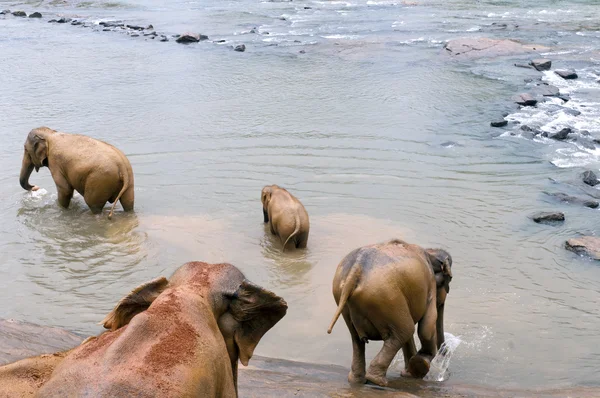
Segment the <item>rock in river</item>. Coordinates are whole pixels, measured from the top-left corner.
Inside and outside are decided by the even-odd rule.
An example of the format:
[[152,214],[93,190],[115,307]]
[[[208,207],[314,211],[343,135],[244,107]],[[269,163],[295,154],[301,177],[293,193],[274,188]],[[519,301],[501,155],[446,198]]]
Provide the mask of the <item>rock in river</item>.
[[543,223],[560,222],[565,220],[565,218],[564,213],[560,212],[539,212],[532,215],[532,219],[537,223]]
[[535,69],[539,71],[550,70],[551,66],[551,60],[545,59],[535,59],[530,62],[530,65],[534,67]]
[[579,204],[591,208],[596,208],[600,205],[597,201],[568,195],[564,193],[556,192],[558,193],[552,193],[544,192],[548,195],[553,197],[562,202],[574,204]]
[[578,254],[584,254],[596,260],[600,260],[600,238],[593,236],[584,236],[582,237],[569,239],[565,244],[566,249],[574,252]]
[[15,11],[11,13],[13,14],[11,15],[18,17],[25,17],[28,15],[23,11]]
[[547,49],[547,47],[536,45],[532,45],[524,44],[514,40],[502,39],[480,38],[457,38],[449,41],[444,47],[446,53],[453,56],[468,57],[495,57],[514,54],[519,54],[533,52]]
[[577,79],[578,77],[577,73],[574,70],[570,69],[568,70],[556,70],[555,72],[556,74],[564,79]]
[[587,184],[587,185],[594,186],[598,184],[600,182],[594,172],[590,170],[586,170],[582,175],[583,182]]
[[563,140],[567,138],[570,133],[572,133],[572,130],[569,128],[563,128],[563,129],[558,132],[558,133],[551,135],[550,134],[550,138],[558,140]]
[[517,95],[514,99],[517,104],[525,106],[534,106],[537,104],[537,100],[530,94],[526,93],[522,93],[522,94]]
[[183,43],[183,44],[199,42],[199,41],[208,39],[208,36],[203,35],[194,33],[186,32],[178,37],[176,40],[177,43]]
[[30,13],[29,18],[42,18],[42,14],[38,12],[35,12],[31,14]]
[[507,125],[508,123],[508,121],[506,120],[499,120],[497,121],[493,121],[489,124],[493,127],[502,127]]
[[11,14],[11,11],[7,9],[0,11],[0,15]]
[[246,50],[246,46],[244,44],[240,44],[240,45],[235,46],[234,51],[240,52],[244,52]]

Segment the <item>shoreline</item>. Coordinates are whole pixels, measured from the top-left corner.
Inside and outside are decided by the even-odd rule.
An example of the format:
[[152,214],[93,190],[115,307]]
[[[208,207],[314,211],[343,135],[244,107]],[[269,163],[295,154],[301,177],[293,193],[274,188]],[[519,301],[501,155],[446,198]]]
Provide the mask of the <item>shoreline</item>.
[[[462,398],[493,397],[546,397],[550,398],[569,397],[591,398],[600,396],[600,386],[596,387],[573,386],[565,388],[545,389],[500,389],[488,386],[479,386],[449,381],[438,383],[390,376],[390,387],[384,388],[368,384],[355,386],[350,385],[346,379],[348,371],[344,366],[306,363],[283,359],[263,357],[256,354],[247,367],[240,366],[238,382],[240,397],[342,397],[346,398],[359,397],[402,397],[409,398],[458,397]],[[0,366],[33,356],[52,353],[72,348],[84,340],[83,336],[55,327],[47,327],[14,320],[0,319]],[[42,343],[39,339],[40,335],[45,339]]]

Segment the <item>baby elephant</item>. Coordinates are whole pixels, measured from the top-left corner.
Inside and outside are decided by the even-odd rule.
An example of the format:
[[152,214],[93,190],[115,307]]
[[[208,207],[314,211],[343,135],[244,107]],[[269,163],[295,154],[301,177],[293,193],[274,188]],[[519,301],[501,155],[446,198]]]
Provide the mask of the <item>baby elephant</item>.
[[56,185],[58,193],[58,202],[63,208],[68,208],[75,189],[83,196],[86,203],[94,214],[100,213],[107,201],[113,204],[107,218],[111,219],[116,204],[119,200],[125,211],[131,211],[134,207],[134,178],[132,168],[126,156],[118,149],[104,142],[85,136],[58,132],[46,127],[41,127],[32,130],[26,139],[24,153],[20,175],[20,185],[26,190],[38,190],[37,186],[30,185],[29,178],[34,168],[38,172],[40,167],[48,167]]
[[191,262],[183,265],[168,279],[161,277],[141,285],[122,299],[103,321],[104,327],[111,330],[98,336],[87,339],[79,346],[63,354],[47,355],[23,360],[0,368],[0,388],[8,388],[8,396],[65,397],[147,398],[216,397],[237,397],[238,360],[247,365],[259,341],[286,314],[287,304],[282,298],[248,281],[235,266],[228,264],[209,264],[201,262]]
[[310,225],[308,215],[302,203],[285,189],[275,185],[265,186],[262,190],[261,199],[263,207],[264,223],[269,222],[271,233],[278,235],[283,245],[282,251],[284,251],[288,241],[293,241],[295,248],[306,248],[309,232]]
[[[352,340],[353,358],[348,380],[352,383],[364,383],[368,381],[381,386],[387,386],[386,372],[395,356],[402,347],[406,368],[403,374],[423,378],[429,370],[430,363],[444,340],[443,318],[444,304],[452,275],[451,270],[452,258],[446,251],[439,249],[426,249],[398,240],[362,247],[351,252],[339,264],[333,282],[333,294],[338,307],[328,331],[329,334],[341,313],[349,329]],[[369,340],[384,340],[383,347],[372,361],[367,372],[365,372],[365,343]],[[418,334],[422,347],[417,354],[413,338],[416,323],[418,323]]]

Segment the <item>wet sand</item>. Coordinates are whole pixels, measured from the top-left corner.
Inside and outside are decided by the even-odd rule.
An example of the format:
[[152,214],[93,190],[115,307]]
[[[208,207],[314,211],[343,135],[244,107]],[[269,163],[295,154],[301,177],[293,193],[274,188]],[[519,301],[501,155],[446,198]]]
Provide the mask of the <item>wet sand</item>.
[[[555,390],[501,390],[449,382],[437,383],[390,377],[390,387],[384,388],[370,385],[358,386],[351,386],[345,381],[348,370],[341,366],[313,364],[258,356],[254,356],[247,367],[240,366],[239,377],[239,397],[332,397],[339,398],[366,397],[401,397],[408,398],[458,397],[465,398],[488,397],[600,397],[600,388],[575,387]],[[0,364],[4,365],[30,356],[51,353],[71,348],[83,341],[84,337],[58,328],[46,327],[18,321],[0,319]]]

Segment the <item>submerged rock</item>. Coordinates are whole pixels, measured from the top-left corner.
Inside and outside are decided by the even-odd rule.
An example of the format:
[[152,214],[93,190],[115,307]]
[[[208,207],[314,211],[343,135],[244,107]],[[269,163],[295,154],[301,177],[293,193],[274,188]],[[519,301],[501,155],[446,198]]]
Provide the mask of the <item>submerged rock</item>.
[[545,223],[560,222],[565,220],[565,218],[564,213],[560,212],[540,212],[533,214],[531,217],[534,222],[539,223]]
[[11,13],[13,14],[11,15],[18,17],[25,17],[28,15],[23,11],[15,11]]
[[527,53],[542,50],[548,48],[537,45],[524,44],[514,40],[502,39],[480,38],[457,38],[449,41],[444,47],[446,53],[453,56],[470,57],[496,57],[506,55]]
[[489,124],[493,127],[503,127],[507,125],[508,123],[508,121],[506,120],[500,120],[498,121],[493,121]]
[[549,136],[549,138],[550,138],[558,140],[563,140],[567,138],[570,133],[572,133],[572,130],[569,128],[564,128],[557,133]]
[[530,94],[526,93],[522,93],[514,97],[515,102],[520,105],[525,106],[534,106],[537,104],[537,100]]
[[240,45],[235,46],[234,51],[240,52],[244,52],[246,50],[246,46],[244,44],[240,44]]
[[56,20],[48,21],[50,22],[55,21],[53,22],[60,23],[68,23],[72,21],[72,19],[70,18],[61,17],[60,19]]
[[126,26],[122,23],[118,22],[102,21],[104,22],[100,22],[99,25],[109,28],[114,27],[122,27]]
[[534,67],[535,69],[539,71],[550,70],[551,68],[551,60],[545,59],[535,59],[530,62],[530,65]]
[[11,11],[7,9],[0,11],[0,15],[11,14]]
[[570,69],[568,70],[556,70],[555,72],[556,74],[564,79],[577,79],[578,77],[577,73],[574,70]]
[[552,85],[544,84],[542,84],[535,87],[535,92],[540,95],[547,97],[555,97],[560,95],[560,92],[558,88]]
[[573,238],[566,241],[565,244],[566,249],[581,255],[586,255],[596,260],[600,260],[600,238],[593,236],[584,236],[577,238]]
[[533,67],[531,65],[519,63],[515,63],[514,66],[517,67],[529,69],[532,69]]
[[35,12],[31,14],[30,13],[29,18],[42,18],[42,14],[39,12]]
[[583,182],[587,184],[587,185],[594,186],[600,183],[600,182],[594,172],[590,170],[586,170],[582,175],[582,178]]
[[597,208],[600,204],[596,201],[577,197],[558,192],[559,193],[552,193],[544,192],[548,195],[553,197],[562,202],[573,204],[577,204],[582,205],[586,207],[593,208]]

